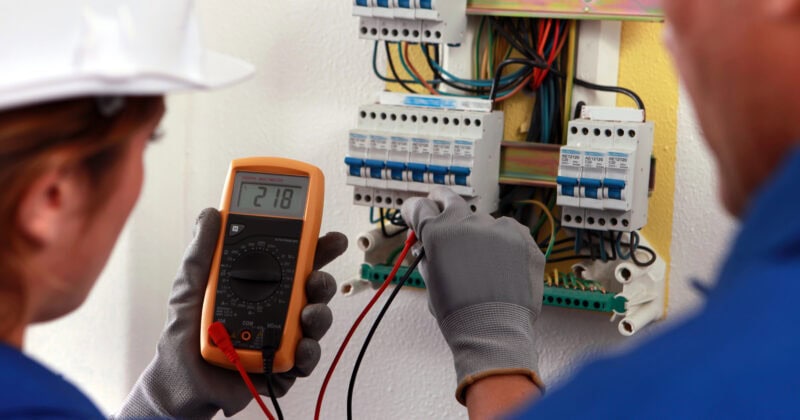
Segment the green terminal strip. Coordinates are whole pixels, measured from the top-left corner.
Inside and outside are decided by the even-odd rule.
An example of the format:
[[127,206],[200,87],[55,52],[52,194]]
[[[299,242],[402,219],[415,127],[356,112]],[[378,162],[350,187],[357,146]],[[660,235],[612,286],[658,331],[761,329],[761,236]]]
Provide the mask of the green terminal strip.
[[[544,286],[543,305],[609,313],[614,312],[625,313],[626,298],[618,297],[611,293],[605,293],[597,291],[580,290],[562,287]],[[377,265],[361,264],[361,278],[374,283],[381,283],[387,278],[393,267],[386,265]],[[405,285],[417,288],[425,288],[425,284],[419,272],[415,270]],[[407,272],[407,267],[400,267],[393,284]]]

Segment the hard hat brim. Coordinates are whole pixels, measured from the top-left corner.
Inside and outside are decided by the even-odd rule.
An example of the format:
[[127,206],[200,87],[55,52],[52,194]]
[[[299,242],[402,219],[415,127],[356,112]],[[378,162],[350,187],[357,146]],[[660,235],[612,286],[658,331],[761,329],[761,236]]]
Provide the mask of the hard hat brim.
[[142,70],[136,73],[115,75],[72,72],[61,77],[55,76],[45,80],[38,80],[22,85],[17,84],[12,87],[0,85],[0,111],[34,104],[79,97],[92,96],[132,96],[161,95],[178,92],[212,90],[237,84],[251,77],[254,72],[253,65],[237,58],[212,51],[206,50],[203,54],[201,65],[185,72],[165,72]]

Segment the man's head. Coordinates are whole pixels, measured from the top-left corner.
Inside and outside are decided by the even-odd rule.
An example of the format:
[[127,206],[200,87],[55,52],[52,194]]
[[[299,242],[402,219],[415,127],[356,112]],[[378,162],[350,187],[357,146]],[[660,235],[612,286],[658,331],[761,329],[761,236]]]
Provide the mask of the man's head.
[[800,139],[800,16],[800,0],[664,0],[668,28],[667,43],[675,58],[679,72],[692,98],[707,141],[718,161],[723,200],[728,210],[735,215],[741,215],[747,208],[752,195],[770,176],[784,157]]

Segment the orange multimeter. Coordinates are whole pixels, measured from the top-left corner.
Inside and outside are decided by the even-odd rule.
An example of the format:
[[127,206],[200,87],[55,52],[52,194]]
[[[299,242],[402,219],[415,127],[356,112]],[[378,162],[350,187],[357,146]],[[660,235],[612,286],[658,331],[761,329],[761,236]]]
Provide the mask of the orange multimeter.
[[201,353],[204,359],[215,365],[236,369],[220,349],[209,340],[208,327],[217,321],[225,325],[244,368],[249,372],[264,373],[265,352],[274,352],[272,372],[286,372],[293,367],[296,348],[302,336],[299,314],[306,303],[305,286],[307,277],[311,274],[320,229],[324,197],[324,176],[317,167],[298,161],[280,158],[256,157],[233,160],[230,166],[221,201],[221,229],[206,290],[201,323]]

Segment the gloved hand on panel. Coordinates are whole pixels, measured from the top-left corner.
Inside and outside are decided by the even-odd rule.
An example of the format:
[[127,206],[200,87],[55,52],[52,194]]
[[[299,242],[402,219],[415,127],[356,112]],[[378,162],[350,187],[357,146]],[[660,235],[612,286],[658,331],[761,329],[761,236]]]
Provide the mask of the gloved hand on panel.
[[403,205],[402,213],[405,220],[417,235],[426,254],[419,267],[428,289],[430,309],[453,353],[458,382],[456,397],[463,404],[465,389],[477,380],[494,375],[519,374],[527,376],[542,390],[543,385],[537,373],[538,361],[533,324],[539,317],[542,301],[545,258],[534,242],[528,229],[511,218],[495,219],[487,214],[473,213],[464,199],[445,187],[431,192],[428,198],[411,198]]

